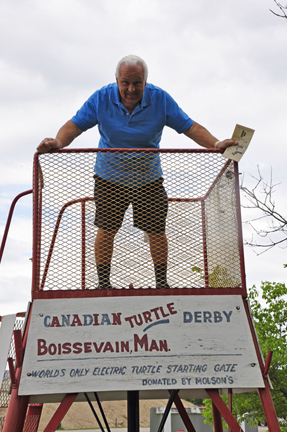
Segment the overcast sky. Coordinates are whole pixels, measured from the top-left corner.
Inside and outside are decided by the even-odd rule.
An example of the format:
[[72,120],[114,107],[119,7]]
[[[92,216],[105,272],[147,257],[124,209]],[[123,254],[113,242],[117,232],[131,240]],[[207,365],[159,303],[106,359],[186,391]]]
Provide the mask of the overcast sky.
[[[275,196],[279,211],[287,213],[286,201],[287,173],[286,165],[287,121],[287,62],[285,52],[287,36],[287,20],[273,16],[269,9],[278,11],[273,0],[220,0],[213,2],[202,0],[126,0],[122,2],[118,0],[2,0],[0,18],[0,86],[1,90],[0,107],[0,144],[1,148],[0,169],[0,229],[2,234],[11,202],[18,193],[32,188],[32,161],[36,146],[45,137],[54,137],[61,125],[70,118],[88,97],[97,89],[114,80],[114,70],[119,59],[128,54],[136,54],[145,59],[149,68],[148,81],[165,89],[192,118],[206,127],[219,139],[230,138],[236,123],[255,129],[254,139],[239,166],[246,183],[252,185],[251,175],[257,175],[257,165],[267,181],[272,167],[274,183],[279,183]],[[0,315],[24,311],[30,298],[31,276],[31,196],[22,199],[17,206],[0,270]],[[249,286],[262,280],[286,281],[287,269],[283,270],[283,263],[287,263],[286,251],[278,248],[258,257],[247,247],[245,253],[247,281]],[[171,130],[165,130],[161,147],[198,147],[195,143]],[[98,134],[95,128],[82,135],[72,146],[77,147],[97,147]],[[244,227],[244,236],[250,239],[250,232]],[[244,211],[243,218],[253,217]]]

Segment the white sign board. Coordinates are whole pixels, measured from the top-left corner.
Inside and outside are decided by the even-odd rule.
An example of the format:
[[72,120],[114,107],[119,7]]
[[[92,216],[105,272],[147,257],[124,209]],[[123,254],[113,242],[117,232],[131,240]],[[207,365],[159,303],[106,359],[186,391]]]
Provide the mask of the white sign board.
[[95,391],[148,390],[168,389],[243,388],[256,388],[264,386],[241,296],[142,296],[136,297],[41,300],[34,300],[32,314],[19,391],[19,395],[33,395]]

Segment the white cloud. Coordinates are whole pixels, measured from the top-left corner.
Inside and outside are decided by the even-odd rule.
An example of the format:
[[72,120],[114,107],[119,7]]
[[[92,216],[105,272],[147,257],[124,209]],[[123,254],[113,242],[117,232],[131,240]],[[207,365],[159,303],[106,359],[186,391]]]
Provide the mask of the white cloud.
[[[287,28],[287,21],[273,16],[269,10],[275,7],[273,0],[256,0],[249,2],[222,0],[216,2],[177,0],[127,0],[124,4],[116,0],[52,0],[48,2],[41,0],[4,0],[1,5],[0,32],[2,43],[0,57],[0,129],[0,183],[1,187],[0,204],[2,222],[8,212],[10,199],[18,193],[31,187],[33,154],[39,142],[46,136],[54,136],[61,125],[70,118],[92,92],[103,85],[114,80],[114,72],[117,61],[126,54],[133,53],[142,56],[149,65],[149,81],[167,90],[188,113],[220,138],[230,137],[236,122],[255,129],[254,138],[240,165],[241,172],[256,174],[256,165],[260,164],[267,176],[272,165],[276,181],[283,181],[278,200],[283,200],[287,182],[286,161],[287,126],[286,77],[287,60],[284,51]],[[278,250],[278,258],[271,262],[262,257],[256,258],[248,249],[246,261],[248,280],[257,281],[261,270],[276,277],[281,271],[284,252]],[[164,133],[162,145],[166,147],[188,147],[194,145],[186,139],[167,129]],[[82,135],[74,144],[74,148],[96,146],[98,134],[95,129]],[[20,219],[13,224],[21,227],[12,241],[18,242],[21,229],[30,234],[29,229],[22,227]]]

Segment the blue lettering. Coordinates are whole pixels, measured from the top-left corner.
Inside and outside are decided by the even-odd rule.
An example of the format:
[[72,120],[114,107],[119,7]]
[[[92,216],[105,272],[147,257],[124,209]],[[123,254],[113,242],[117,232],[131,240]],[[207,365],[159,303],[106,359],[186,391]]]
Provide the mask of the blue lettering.
[[69,314],[67,315],[61,315],[62,319],[62,327],[66,326],[70,326],[70,316]]
[[210,311],[204,311],[203,314],[203,318],[205,324],[207,322],[212,323],[212,315]]
[[202,313],[203,312],[196,311],[195,313],[194,311],[195,322],[199,323],[203,322],[201,321]]
[[51,319],[51,317],[49,316],[45,316],[44,321],[44,326],[46,327],[50,327],[51,323],[47,321],[49,320],[47,319]]
[[192,322],[193,316],[192,318],[192,313],[188,312],[183,312],[183,322],[186,323]]
[[84,313],[83,318],[84,316],[84,321],[83,325],[86,326],[92,325],[93,321],[93,316],[89,314],[85,315]]
[[222,321],[223,319],[221,313],[218,311],[214,311],[214,322],[217,323]]
[[230,318],[232,314],[232,311],[231,311],[228,313],[224,311],[223,310],[223,314],[226,316],[227,322],[230,322]]
[[105,324],[106,323],[107,325],[111,325],[111,324],[108,314],[102,314],[102,318],[101,325]]

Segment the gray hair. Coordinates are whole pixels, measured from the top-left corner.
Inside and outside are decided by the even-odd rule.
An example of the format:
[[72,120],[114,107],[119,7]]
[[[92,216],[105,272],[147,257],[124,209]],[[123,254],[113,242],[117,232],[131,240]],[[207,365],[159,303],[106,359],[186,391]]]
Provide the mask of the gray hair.
[[118,80],[119,74],[119,72],[121,65],[125,64],[129,66],[135,66],[139,63],[141,64],[144,70],[144,78],[146,82],[148,75],[148,69],[147,65],[143,59],[138,56],[134,55],[130,55],[123,57],[118,63],[116,69],[115,75]]

